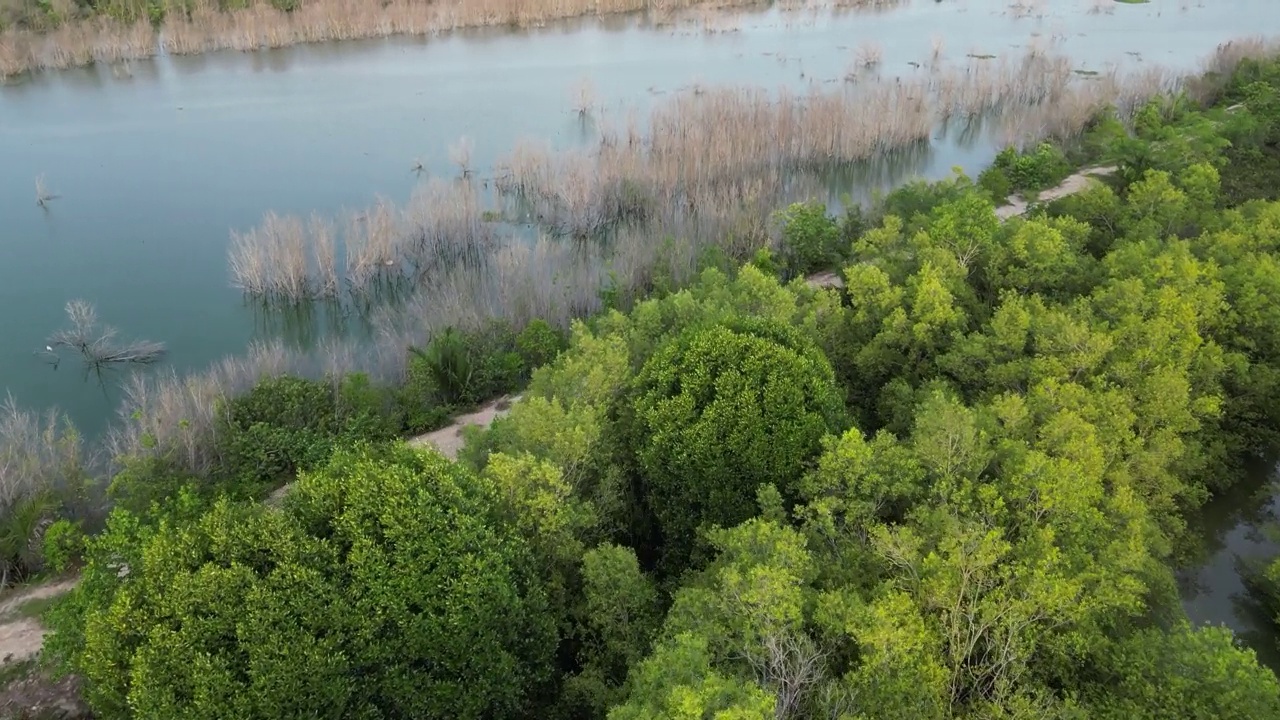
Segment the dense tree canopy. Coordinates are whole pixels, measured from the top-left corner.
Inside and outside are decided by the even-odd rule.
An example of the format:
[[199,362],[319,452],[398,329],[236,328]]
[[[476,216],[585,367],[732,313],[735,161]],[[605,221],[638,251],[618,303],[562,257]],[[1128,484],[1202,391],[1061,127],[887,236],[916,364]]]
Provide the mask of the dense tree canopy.
[[[342,449],[310,457],[282,509],[181,495],[146,512],[118,510],[106,532],[90,541],[84,583],[52,619],[51,656],[86,676],[89,698],[103,717],[527,717],[575,719],[1206,718],[1280,718],[1280,681],[1224,629],[1190,627],[1177,601],[1173,570],[1189,540],[1186,515],[1239,481],[1242,461],[1280,441],[1280,164],[1275,163],[1280,64],[1245,65],[1220,98],[1238,108],[1197,109],[1179,97],[1151,102],[1128,127],[1105,117],[1077,147],[1005,154],[979,185],[962,176],[896,190],[867,217],[850,215],[843,225],[806,204],[779,215],[797,246],[782,255],[794,267],[840,255],[842,290],[781,282],[767,251],[741,269],[706,268],[694,285],[574,324],[567,350],[547,327],[528,334],[518,351],[541,362],[520,401],[488,430],[472,430],[458,464],[394,444]],[[991,189],[1041,187],[1061,173],[1064,156],[1118,163],[1117,174],[1020,218],[997,219]],[[277,423],[264,411],[258,433],[275,447],[307,449],[307,422]],[[1280,561],[1258,567],[1251,580],[1280,616]],[[250,437],[238,458],[259,458]]]
[[121,512],[90,548],[81,599],[87,600],[82,637],[60,639],[77,645],[74,665],[89,681],[89,699],[102,717],[179,718],[389,717],[474,718],[515,715],[547,673],[555,630],[527,547],[508,526],[491,519],[497,502],[490,486],[438,456],[401,451],[339,453],[325,469],[302,476],[280,512],[221,500],[193,521],[170,514],[132,544],[140,529],[135,517]]

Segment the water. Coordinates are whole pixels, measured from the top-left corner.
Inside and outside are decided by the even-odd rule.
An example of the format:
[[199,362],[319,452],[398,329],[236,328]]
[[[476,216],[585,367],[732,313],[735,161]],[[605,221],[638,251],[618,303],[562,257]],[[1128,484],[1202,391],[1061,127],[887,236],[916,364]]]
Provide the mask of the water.
[[[707,34],[690,25],[657,27],[638,17],[569,22],[535,30],[471,32],[433,39],[399,39],[307,46],[250,54],[226,52],[40,75],[0,88],[0,385],[27,407],[59,406],[91,436],[104,428],[119,391],[85,382],[70,361],[55,370],[36,356],[49,334],[63,324],[63,305],[74,298],[89,300],[125,336],[163,340],[171,350],[165,364],[185,372],[244,349],[252,339],[279,332],[280,319],[266,322],[228,284],[226,253],[229,231],[254,226],[265,211],[335,214],[342,208],[363,207],[380,194],[401,202],[419,179],[409,168],[420,158],[430,174],[450,174],[446,148],[464,135],[474,140],[473,164],[482,172],[522,136],[549,138],[559,148],[582,142],[586,133],[571,109],[573,88],[588,77],[607,116],[630,106],[643,114],[655,102],[693,83],[799,87],[840,83],[858,45],[873,42],[885,49],[880,74],[891,78],[917,72],[909,63],[928,61],[934,35],[944,38],[946,58],[960,64],[965,54],[1021,54],[1029,43],[1054,41],[1053,50],[1074,57],[1083,71],[1156,63],[1188,72],[1221,42],[1273,28],[1274,0],[1115,5],[1112,13],[1089,14],[1090,0],[1054,2],[1043,18],[1016,18],[1005,0],[917,1],[878,13],[764,12],[735,14],[735,32]],[[1276,635],[1233,600],[1240,588],[1231,553],[1257,548],[1248,535],[1252,505],[1239,497],[1220,500],[1205,513],[1204,527],[1221,546],[1197,572],[1186,573],[1185,607],[1194,621],[1227,622],[1261,650],[1275,651]],[[992,159],[991,144],[942,141],[875,180],[851,179],[851,184],[899,181],[904,173],[939,178],[957,164],[973,174]],[[35,205],[35,178],[43,174],[58,197],[45,211]]]
[[1257,652],[1260,661],[1280,673],[1280,638],[1268,613],[1251,598],[1241,576],[1241,564],[1273,557],[1280,547],[1265,531],[1266,527],[1280,519],[1280,498],[1276,497],[1277,467],[1270,461],[1260,461],[1250,468],[1246,479],[1227,492],[1209,502],[1191,523],[1192,536],[1201,540],[1201,548],[1187,568],[1178,573],[1178,584],[1184,610],[1193,624],[1221,624],[1231,628],[1239,639]]

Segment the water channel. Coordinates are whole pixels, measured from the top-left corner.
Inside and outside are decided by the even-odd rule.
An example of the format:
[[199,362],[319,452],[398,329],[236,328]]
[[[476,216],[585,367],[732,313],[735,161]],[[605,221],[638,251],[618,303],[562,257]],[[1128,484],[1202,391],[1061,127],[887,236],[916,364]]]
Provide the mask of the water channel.
[[[340,209],[363,207],[379,195],[402,202],[421,178],[409,169],[420,158],[428,175],[451,173],[445,148],[465,135],[474,142],[474,166],[487,168],[522,136],[548,138],[559,148],[583,142],[588,134],[571,109],[573,87],[588,78],[605,113],[640,110],[692,84],[799,88],[842,81],[857,46],[873,42],[883,47],[882,77],[906,76],[930,56],[935,36],[942,38],[947,58],[962,62],[965,54],[1019,54],[1038,37],[1088,71],[1151,63],[1189,72],[1221,42],[1255,34],[1274,16],[1274,0],[1037,3],[1023,14],[1004,0],[911,0],[876,12],[769,10],[739,13],[707,33],[696,22],[656,25],[643,16],[574,21],[523,31],[499,30],[307,46],[255,53],[226,52],[35,75],[0,85],[0,387],[25,407],[60,407],[90,436],[102,430],[118,400],[114,390],[85,382],[74,368],[56,370],[37,356],[50,332],[62,326],[65,302],[84,298],[126,336],[163,340],[171,351],[164,364],[181,372],[198,369],[276,330],[227,283],[228,232],[257,224],[264,212],[336,214]],[[1241,589],[1233,555],[1263,547],[1250,533],[1270,496],[1241,496],[1215,500],[1200,519],[1209,546],[1203,566],[1182,573],[1184,605],[1195,622],[1226,622],[1278,668],[1275,631],[1237,599]],[[946,138],[895,176],[941,177],[956,165],[974,174],[994,156],[992,142],[962,143]],[[35,179],[41,176],[58,197],[42,209],[35,204]]]

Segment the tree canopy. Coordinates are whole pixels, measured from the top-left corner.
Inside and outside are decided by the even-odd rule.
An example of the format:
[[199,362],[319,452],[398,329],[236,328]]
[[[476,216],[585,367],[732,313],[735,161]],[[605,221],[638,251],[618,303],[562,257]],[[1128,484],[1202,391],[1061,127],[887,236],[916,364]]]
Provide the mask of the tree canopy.
[[[1275,448],[1280,432],[1280,164],[1275,163],[1280,64],[1245,64],[1220,92],[1233,111],[1164,98],[1141,108],[1129,128],[1106,116],[1074,146],[1007,152],[978,184],[964,176],[901,187],[868,213],[837,220],[807,204],[783,212],[786,271],[763,253],[742,268],[706,267],[695,282],[573,324],[566,349],[555,331],[539,326],[501,354],[542,362],[509,415],[469,434],[459,462],[390,442],[370,402],[341,423],[317,429],[310,414],[260,410],[236,457],[247,462],[284,447],[301,476],[280,509],[183,493],[147,509],[121,508],[87,546],[84,582],[51,617],[50,658],[86,678],[88,698],[102,718],[531,717],[571,720],[926,719],[1280,718],[1280,681],[1225,629],[1191,627],[1178,603],[1173,570],[1194,541],[1186,519],[1214,495],[1242,483],[1244,460]],[[1003,222],[995,215],[993,189],[1043,187],[1077,154],[1119,166],[1086,190]],[[778,275],[838,257],[844,288],[816,288]],[[1255,568],[1250,580],[1280,617],[1280,560]],[[264,389],[321,404],[319,391],[282,382]]]

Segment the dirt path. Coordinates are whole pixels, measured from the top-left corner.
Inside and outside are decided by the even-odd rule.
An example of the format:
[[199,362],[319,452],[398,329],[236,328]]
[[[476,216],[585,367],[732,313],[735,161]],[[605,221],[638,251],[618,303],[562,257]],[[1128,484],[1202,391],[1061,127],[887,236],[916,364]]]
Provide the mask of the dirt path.
[[[1091,178],[1111,175],[1118,170],[1117,166],[1099,166],[1081,170],[1069,176],[1057,186],[1039,193],[1038,202],[1048,202],[1066,197],[1082,191],[1089,186]],[[1004,220],[1025,214],[1029,206],[1028,202],[1020,195],[1015,194],[1006,198],[1006,204],[996,208],[995,213],[1000,220]],[[844,288],[844,282],[840,273],[835,271],[824,271],[809,276],[805,279],[808,285],[815,288]]]
[[17,590],[6,594],[0,605],[0,662],[22,662],[38,655],[46,631],[36,618],[18,616],[22,606],[29,602],[51,598],[69,591],[77,584],[79,578],[67,578]]
[[521,396],[517,395],[508,397],[504,396],[483,406],[475,412],[456,417],[450,426],[412,438],[408,442],[410,446],[420,447],[433,446],[449,459],[455,459],[465,443],[462,434],[463,428],[470,426],[488,426],[496,419],[507,414],[513,404],[519,400]]
[[[468,426],[488,426],[497,418],[503,416],[509,412],[511,406],[520,399],[520,395],[502,397],[488,403],[472,413],[456,416],[450,425],[432,432],[410,438],[407,442],[411,447],[423,447],[432,446],[451,460],[455,460],[465,441],[461,431]],[[275,490],[264,502],[268,505],[277,508],[293,483],[291,483]]]
[[[1039,194],[1038,202],[1048,202],[1072,195],[1082,191],[1089,186],[1091,178],[1111,175],[1119,169],[1115,166],[1100,166],[1081,170],[1069,176],[1056,187],[1045,190]],[[1028,208],[1028,202],[1020,195],[1011,195],[1006,200],[1006,204],[996,209],[996,215],[1002,220],[1025,214]]]

